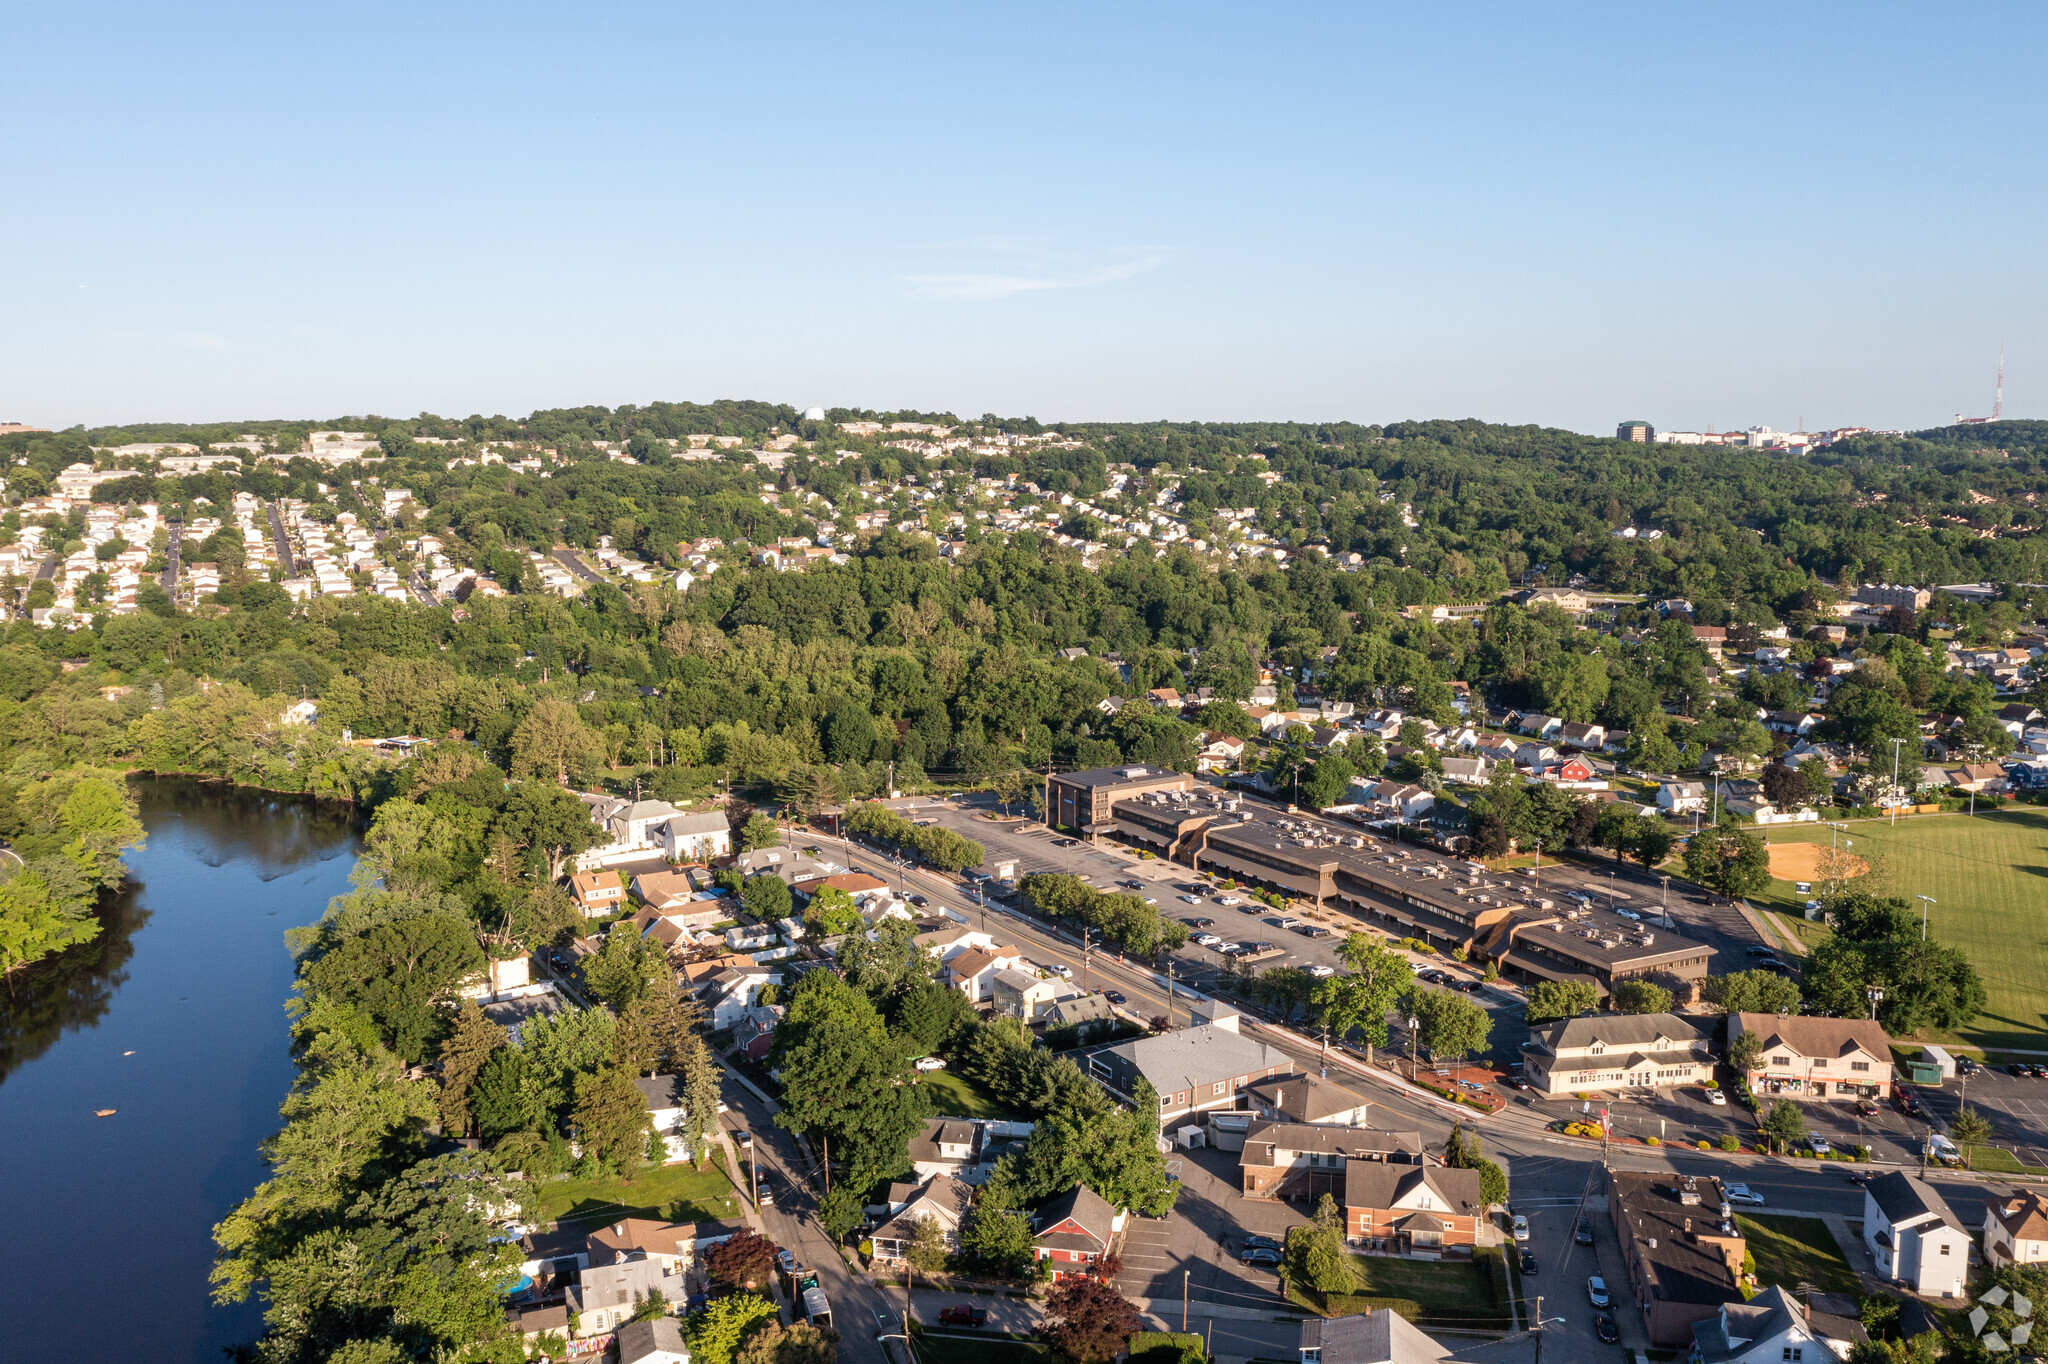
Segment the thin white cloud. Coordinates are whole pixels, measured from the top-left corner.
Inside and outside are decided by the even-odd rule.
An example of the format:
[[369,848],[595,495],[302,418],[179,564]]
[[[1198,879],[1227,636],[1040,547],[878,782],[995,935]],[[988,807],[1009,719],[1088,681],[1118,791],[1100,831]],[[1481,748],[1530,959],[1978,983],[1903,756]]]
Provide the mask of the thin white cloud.
[[1164,263],[1165,254],[1150,254],[1074,273],[1014,274],[962,272],[909,275],[905,277],[919,296],[972,302],[991,301],[1029,292],[1080,288],[1118,282],[1151,270]]

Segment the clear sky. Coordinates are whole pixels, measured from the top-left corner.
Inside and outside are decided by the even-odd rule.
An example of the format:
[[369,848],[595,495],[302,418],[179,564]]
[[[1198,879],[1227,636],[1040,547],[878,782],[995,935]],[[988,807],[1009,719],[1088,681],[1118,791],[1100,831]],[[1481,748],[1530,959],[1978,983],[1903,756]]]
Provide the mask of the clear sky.
[[1998,344],[2007,345],[2007,415],[2048,415],[2047,6],[2014,5],[945,5],[91,4],[6,6],[0,91],[0,419],[42,424],[484,411],[722,397],[1075,419],[1399,419],[1470,416],[1608,432],[1624,417],[1663,427],[1925,426],[1989,410]]

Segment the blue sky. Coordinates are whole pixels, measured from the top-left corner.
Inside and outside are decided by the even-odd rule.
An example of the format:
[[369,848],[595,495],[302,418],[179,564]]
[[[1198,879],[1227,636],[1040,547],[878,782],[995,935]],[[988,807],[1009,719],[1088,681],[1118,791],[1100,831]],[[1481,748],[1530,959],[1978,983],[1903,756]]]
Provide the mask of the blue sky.
[[2046,9],[2039,6],[947,6],[93,5],[9,6],[0,23],[10,74],[0,90],[0,419],[43,423],[474,411],[722,397],[1077,419],[1398,419],[1471,416],[1600,431],[1635,416],[1665,427],[1924,426],[1987,410],[1998,344],[2007,345],[2007,414],[2048,415],[2048,265],[2043,248]]

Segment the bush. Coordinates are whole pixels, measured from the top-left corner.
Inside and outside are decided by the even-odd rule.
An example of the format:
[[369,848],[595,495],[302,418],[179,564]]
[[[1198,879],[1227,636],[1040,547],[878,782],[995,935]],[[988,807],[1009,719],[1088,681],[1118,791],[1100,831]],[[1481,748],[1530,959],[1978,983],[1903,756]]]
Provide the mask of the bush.
[[1719,1140],[1720,1149],[1724,1152],[1732,1153],[1740,1150],[1739,1140],[1733,1134],[1724,1134]]
[[872,1239],[862,1239],[857,1248],[859,1255],[864,1259],[872,1259],[874,1251]]
[[1657,1147],[1662,1145],[1661,1140],[1654,1136],[1649,1136],[1644,1138],[1644,1144],[1651,1147]]
[[1698,1150],[1711,1150],[1710,1143],[1705,1139],[1699,1139],[1696,1144]]

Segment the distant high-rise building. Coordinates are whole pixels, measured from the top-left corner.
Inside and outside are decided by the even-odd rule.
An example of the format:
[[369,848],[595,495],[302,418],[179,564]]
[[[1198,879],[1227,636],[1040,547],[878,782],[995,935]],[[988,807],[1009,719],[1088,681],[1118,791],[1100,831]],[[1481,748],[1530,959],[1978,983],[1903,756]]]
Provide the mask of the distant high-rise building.
[[1655,440],[1655,429],[1649,422],[1637,420],[1620,422],[1617,429],[1617,438],[1622,440],[1643,443],[1649,443]]

